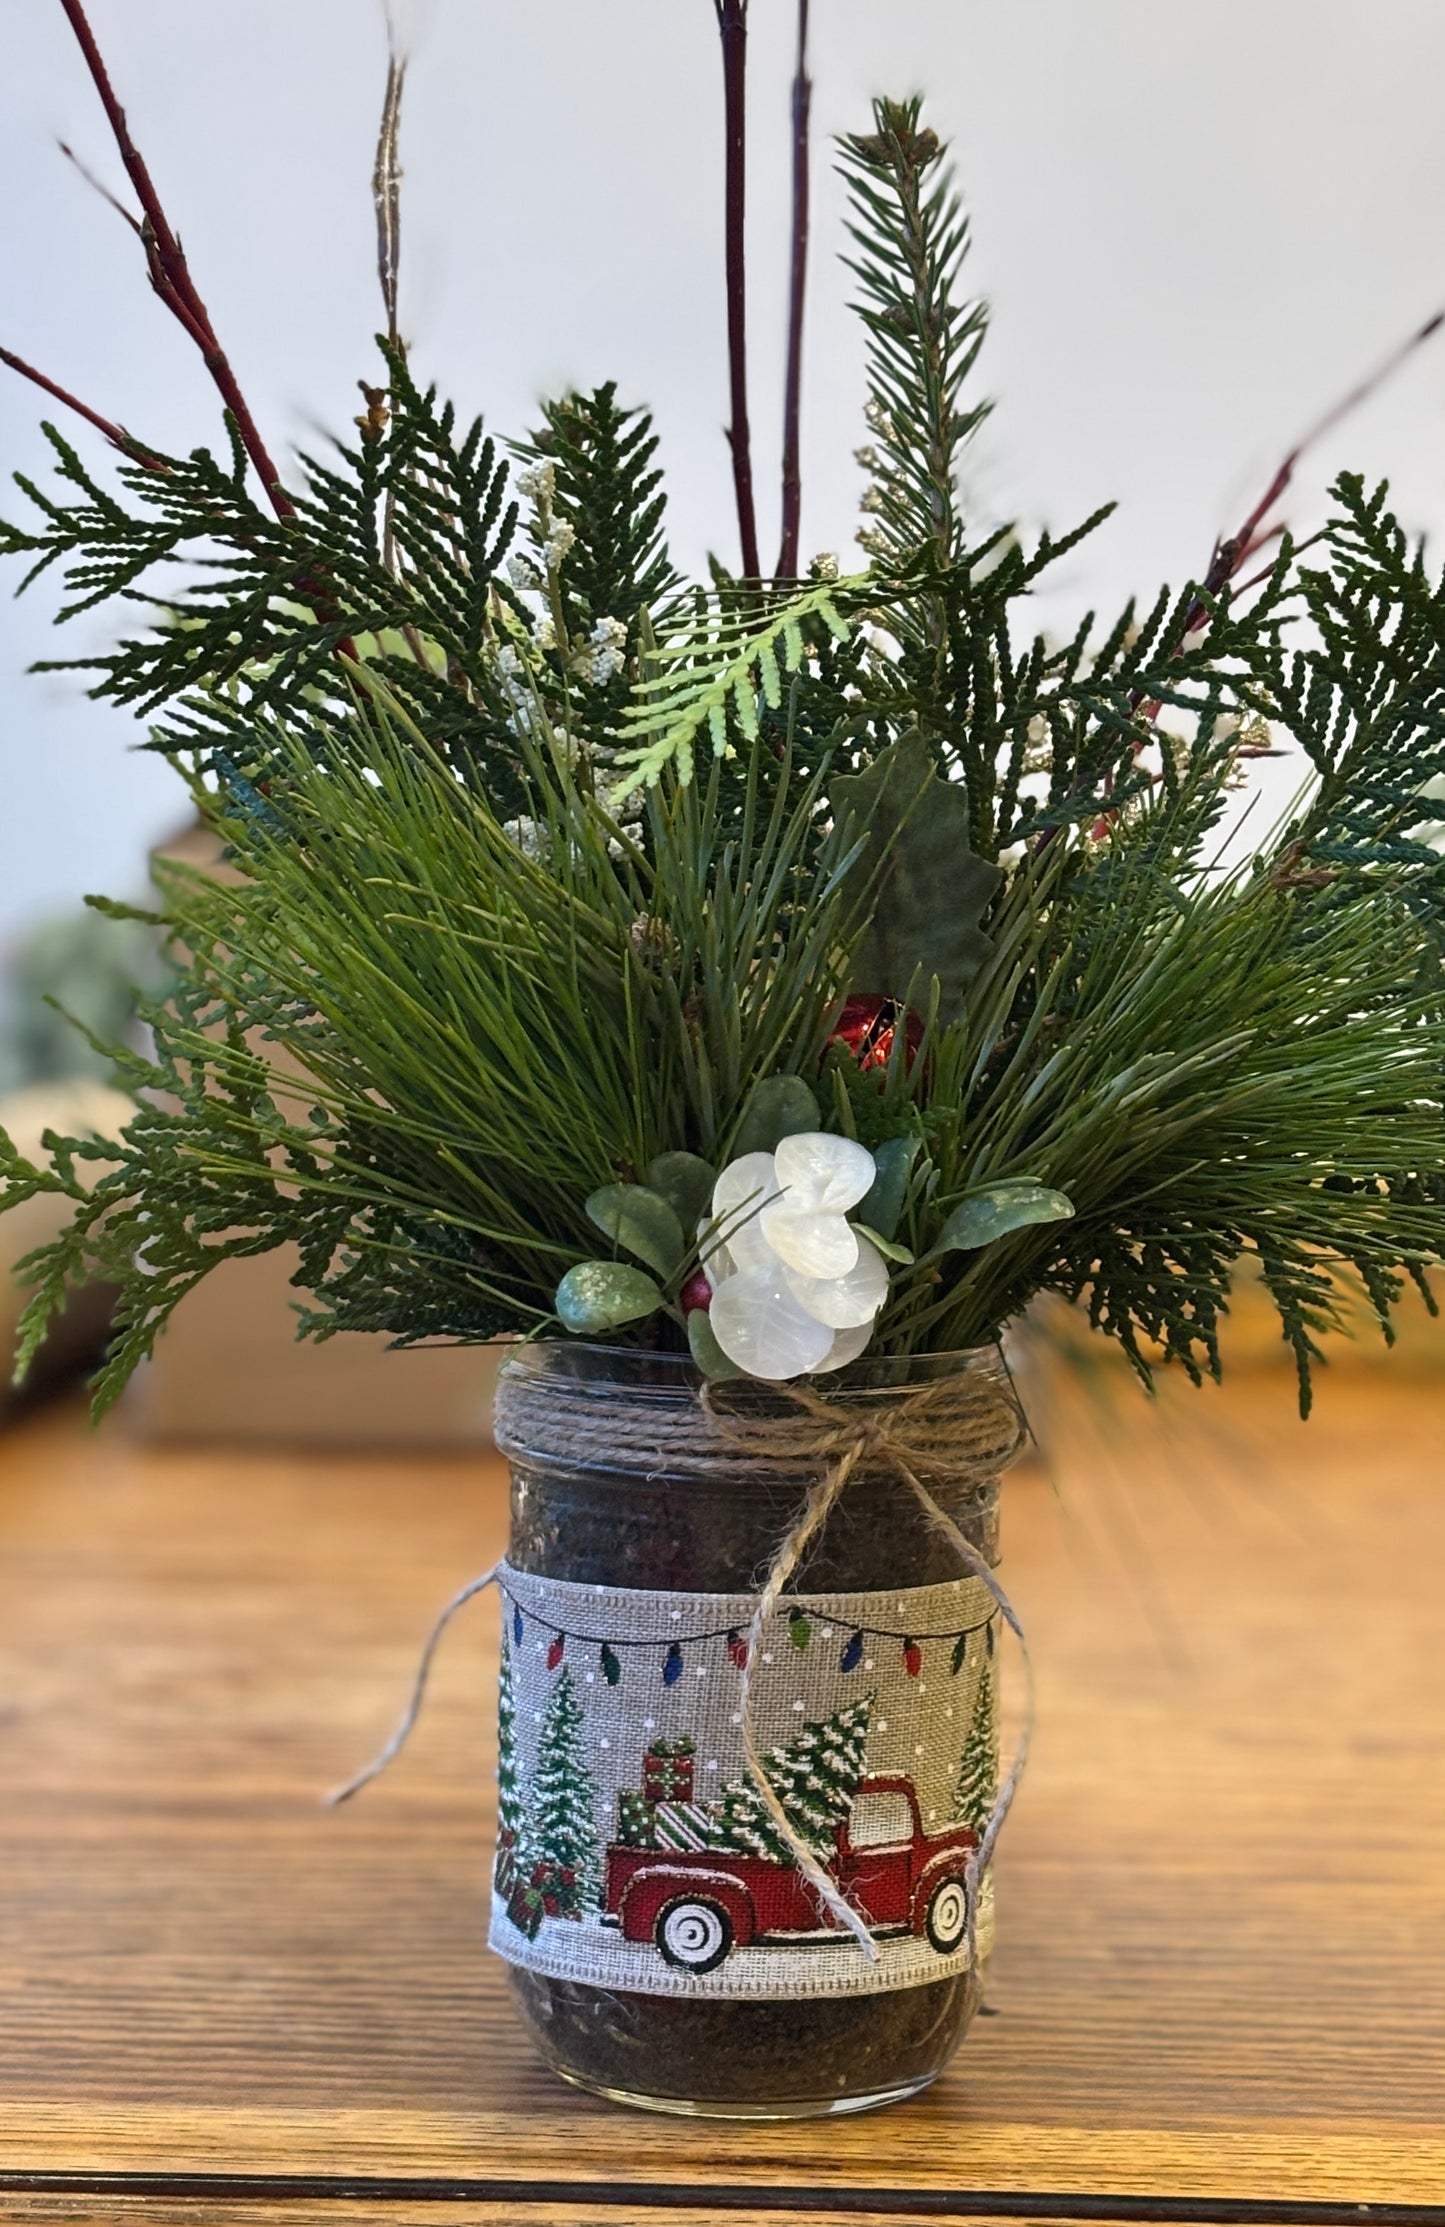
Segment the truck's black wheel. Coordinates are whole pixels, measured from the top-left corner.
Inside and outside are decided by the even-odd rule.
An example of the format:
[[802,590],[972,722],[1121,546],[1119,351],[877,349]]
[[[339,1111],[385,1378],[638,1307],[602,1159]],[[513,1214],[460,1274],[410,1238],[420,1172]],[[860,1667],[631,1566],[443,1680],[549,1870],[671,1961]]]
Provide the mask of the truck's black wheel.
[[695,1974],[705,1974],[720,1966],[733,1944],[733,1926],[727,1911],[717,1902],[702,1896],[683,1896],[668,1903],[659,1911],[654,1930],[655,1943],[664,1959],[675,1968]]
[[967,1899],[965,1885],[961,1879],[954,1878],[943,1881],[933,1892],[929,1902],[925,1922],[928,1939],[937,1952],[943,1955],[952,1955],[961,1945],[967,1932]]

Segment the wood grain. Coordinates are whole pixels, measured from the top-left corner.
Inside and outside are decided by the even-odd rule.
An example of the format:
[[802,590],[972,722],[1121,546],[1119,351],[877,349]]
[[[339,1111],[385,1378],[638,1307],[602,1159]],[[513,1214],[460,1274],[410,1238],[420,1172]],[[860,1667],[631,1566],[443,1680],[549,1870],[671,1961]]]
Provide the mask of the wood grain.
[[[1438,1383],[1425,1377],[1341,1376],[1308,1431],[1293,1421],[1284,1380],[1262,1372],[1221,1395],[1055,1405],[1053,1474],[1026,1465],[1009,1486],[1005,1577],[1033,1635],[1041,1697],[1036,1758],[1001,1861],[993,2009],[934,2092],[880,2117],[765,2130],[615,2112],[555,2085],[529,2059],[483,1941],[495,1612],[482,1603],[448,1644],[420,1736],[389,1777],[340,1814],[318,1801],[390,1728],[434,1607],[497,1551],[505,1518],[500,1468],[488,1459],[188,1454],[90,1437],[72,1412],[42,1416],[0,1443],[0,2218],[230,2220],[447,2218],[536,2221],[996,2216],[1031,2197],[1030,2216],[1227,2217],[1288,2217],[1287,2204],[1445,2206],[1445,1525]],[[237,2198],[233,2176],[320,2176],[326,2201],[261,2183]],[[145,2175],[135,2198],[93,2178]]]

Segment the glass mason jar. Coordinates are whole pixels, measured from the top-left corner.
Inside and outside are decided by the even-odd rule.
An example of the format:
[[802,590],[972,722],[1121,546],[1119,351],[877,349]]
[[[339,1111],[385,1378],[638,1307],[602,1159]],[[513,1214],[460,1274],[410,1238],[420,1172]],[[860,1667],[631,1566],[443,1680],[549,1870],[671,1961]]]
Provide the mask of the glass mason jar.
[[[689,1357],[550,1340],[518,1347],[504,1365],[498,1433],[512,1470],[509,1566],[527,1577],[672,1596],[756,1594],[815,1474],[790,1474],[745,1463],[668,1469],[668,1448],[697,1421],[699,1380]],[[864,2109],[911,2095],[939,2076],[979,2004],[978,1974],[972,1967],[875,1992],[724,2000],[596,1985],[509,1964],[516,2004],[543,2060],[566,2080],[612,2100],[679,2114],[776,2120]],[[961,1577],[958,1547],[886,1464],[859,1465],[788,1584],[787,1595],[841,1595],[942,1585]],[[828,1379],[825,1397],[843,1411],[878,1412],[944,1377],[966,1381],[1007,1418],[993,1475],[981,1476],[977,1458],[951,1479],[945,1459],[932,1467],[925,1484],[937,1504],[990,1566],[998,1556],[998,1471],[1018,1450],[1023,1428],[1000,1354],[990,1347],[965,1354],[865,1360]],[[787,1392],[752,1382],[725,1388],[753,1417],[789,1414]],[[610,1449],[596,1422],[621,1400],[654,1450],[642,1455],[636,1428]],[[527,1393],[543,1395],[554,1424],[530,1440]],[[554,1419],[571,1411],[580,1426],[571,1443]]]

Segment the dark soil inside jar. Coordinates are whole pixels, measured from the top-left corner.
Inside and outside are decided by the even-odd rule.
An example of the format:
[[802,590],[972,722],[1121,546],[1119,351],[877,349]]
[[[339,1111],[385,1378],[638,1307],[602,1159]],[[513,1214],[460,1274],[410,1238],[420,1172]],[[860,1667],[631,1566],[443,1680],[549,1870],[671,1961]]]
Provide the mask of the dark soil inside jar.
[[[564,1981],[513,1968],[513,1991],[546,2061],[583,2084],[623,2095],[742,2107],[826,2105],[921,2084],[945,2064],[977,2006],[973,1974],[858,1997],[734,2001],[651,1996]],[[671,1591],[732,1592],[751,1590],[766,1571],[797,1509],[802,1485],[617,1475],[521,1462],[514,1455],[512,1561],[521,1570],[562,1580]],[[853,1480],[793,1582],[793,1590],[820,1592],[927,1586],[958,1576],[958,1554],[902,1485],[891,1478]],[[974,1492],[930,1478],[933,1495],[981,1554],[996,1560],[996,1511],[979,1509]]]

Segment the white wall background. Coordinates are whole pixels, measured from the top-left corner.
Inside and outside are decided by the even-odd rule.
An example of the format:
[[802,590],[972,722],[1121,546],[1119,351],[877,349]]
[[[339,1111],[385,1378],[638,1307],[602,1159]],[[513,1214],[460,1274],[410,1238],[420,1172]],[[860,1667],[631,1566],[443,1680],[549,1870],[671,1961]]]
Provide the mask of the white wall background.
[[[847,548],[856,520],[860,353],[836,268],[840,201],[827,176],[827,136],[863,121],[870,92],[927,88],[934,122],[952,136],[976,221],[975,281],[995,304],[983,382],[1001,401],[971,465],[977,510],[1062,527],[1112,496],[1121,514],[1071,567],[1075,609],[1202,568],[1215,534],[1236,522],[1295,435],[1445,298],[1445,13],[1435,0],[1172,0],[815,0],[816,251],[808,337],[804,549]],[[417,42],[405,126],[404,322],[420,366],[503,433],[525,429],[539,392],[610,377],[655,408],[671,478],[674,548],[695,564],[711,544],[732,557],[720,256],[720,98],[710,0],[410,0]],[[379,0],[92,0],[92,19],[196,275],[274,449],[349,420],[377,320],[367,179],[385,55]],[[112,184],[122,180],[57,0],[6,0],[0,102],[0,339],[129,427],[173,448],[214,438],[216,407],[197,358],[147,289],[132,240],[54,150],[63,136]],[[91,889],[135,890],[146,844],[174,822],[181,799],[166,768],[134,753],[128,721],[86,701],[75,678],[25,679],[28,660],[57,652],[44,590],[0,607],[0,936]],[[774,543],[786,228],[787,101],[793,0],[752,0],[753,415],[765,550]],[[1426,530],[1445,524],[1445,349],[1437,345],[1323,447],[1301,478],[1292,517],[1305,530],[1340,464],[1391,477],[1406,519]],[[41,396],[0,373],[0,466],[39,468]]]

